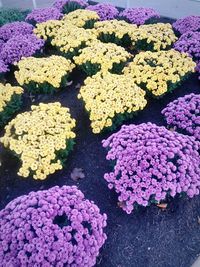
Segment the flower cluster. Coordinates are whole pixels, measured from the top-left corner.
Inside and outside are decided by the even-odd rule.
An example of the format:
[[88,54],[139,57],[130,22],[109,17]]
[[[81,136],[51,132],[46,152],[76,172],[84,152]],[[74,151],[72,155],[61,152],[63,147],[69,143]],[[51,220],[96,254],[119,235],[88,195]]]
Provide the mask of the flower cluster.
[[34,55],[40,54],[44,45],[44,40],[40,39],[38,39],[34,34],[30,34],[24,35],[20,34],[11,38],[4,44],[0,53],[0,57],[3,59],[6,64],[12,64],[19,61],[22,57],[28,57]]
[[95,23],[94,26],[95,29],[98,37],[102,42],[110,42],[115,43],[122,46],[131,44],[130,43],[130,36],[132,36],[136,30],[137,29],[137,25],[130,24],[124,21],[116,20],[117,19],[113,20],[101,21]]
[[106,140],[103,141],[103,146],[109,149],[106,159],[115,162],[113,171],[104,175],[105,180],[109,183],[108,186],[111,190],[113,187],[119,195],[118,198],[124,211],[131,213],[136,205],[146,206],[152,203],[157,203],[166,199],[167,195],[174,197],[176,194],[185,193],[191,198],[199,194],[200,184],[200,160],[198,151],[200,148],[200,143],[195,141],[193,138],[176,133],[150,123],[137,125],[122,126],[120,131],[112,135]]
[[173,28],[178,32],[181,34],[183,34],[189,31],[200,31],[200,16],[190,16],[180,19],[177,20],[177,21],[173,23]]
[[22,104],[21,97],[23,93],[23,89],[20,87],[13,87],[9,84],[3,85],[4,84],[0,84],[0,126],[5,125],[15,112],[19,110]]
[[96,74],[99,70],[103,73],[107,73],[109,71],[116,73],[121,72],[121,71],[124,67],[128,59],[131,58],[131,54],[128,53],[124,48],[112,43],[106,43],[96,42],[91,44],[91,46],[89,46],[80,50],[80,55],[76,57],[74,57],[75,64],[79,66],[90,76]]
[[33,26],[31,24],[24,22],[12,22],[14,23],[10,23],[3,25],[0,29],[0,39],[6,41],[15,36],[21,35],[32,34],[33,30]]
[[46,8],[36,9],[32,11],[32,12],[27,15],[26,20],[28,22],[34,25],[37,23],[40,23],[45,22],[49,20],[57,20],[61,18],[62,17],[62,13],[56,8],[50,7],[51,8]]
[[89,10],[78,9],[64,16],[62,20],[66,23],[64,24],[68,23],[72,24],[77,27],[89,28],[93,28],[95,22],[99,20],[100,18],[97,12]]
[[161,96],[166,93],[171,91],[177,87],[181,81],[185,79],[189,74],[195,71],[195,67],[196,65],[190,57],[185,53],[181,53],[172,49],[167,51],[151,52],[150,51],[144,52],[137,54],[131,63],[124,70],[124,74],[131,74],[133,80],[140,86],[151,93],[153,95],[157,97]]
[[91,125],[93,133],[99,133],[103,130],[107,128],[113,129],[120,124],[125,120],[132,117],[137,111],[143,110],[147,103],[145,96],[145,92],[140,88],[132,81],[130,76],[128,77],[124,75],[119,75],[108,73],[104,75],[100,73],[90,78],[90,77],[85,80],[85,85],[81,87],[80,92],[78,96],[79,100],[81,97],[85,103],[85,109],[89,112],[89,116],[91,121]]
[[111,4],[107,3],[98,3],[100,4],[92,5],[88,6],[87,9],[90,10],[97,12],[97,13],[99,16],[101,21],[108,20],[112,20],[116,18],[118,16],[119,12],[117,8]]
[[107,218],[106,214],[101,214],[99,209],[93,202],[86,199],[83,193],[74,186],[65,186],[61,187],[55,186],[48,190],[33,192],[19,197],[11,201],[0,213],[0,261],[3,266],[63,266],[86,267],[91,267],[95,265],[98,254],[107,237],[104,232],[107,222]]
[[37,106],[31,106],[31,111],[17,115],[5,128],[5,135],[0,139],[4,146],[16,154],[19,158],[21,162],[21,166],[17,174],[23,177],[33,176],[33,178],[42,180],[46,178],[49,174],[53,174],[57,170],[61,169],[66,158],[73,146],[73,140],[75,136],[73,129],[75,125],[75,120],[71,118],[68,108],[62,107],[59,102],[45,104],[41,103]]
[[151,51],[155,51],[166,50],[172,47],[173,44],[177,39],[173,31],[171,24],[167,23],[155,23],[157,24],[153,24],[143,25],[139,26],[137,30],[133,32],[134,33],[130,36],[132,41],[132,44],[136,46],[137,49],[147,51],[147,50]]
[[78,9],[83,9],[87,7],[88,5],[87,0],[56,0],[53,5],[56,8],[62,12],[62,13],[67,14]]
[[53,38],[52,36],[51,44],[52,46],[57,48],[61,54],[70,59],[79,54],[80,53],[80,49],[86,47],[97,40],[95,33],[91,30],[86,30],[82,28],[77,27],[72,24],[66,24],[68,25],[64,25],[58,29],[56,34]]
[[120,17],[129,22],[134,24],[141,25],[145,24],[145,23],[154,19],[160,18],[159,12],[158,14],[154,9],[150,8],[145,8],[139,7],[141,8],[128,8],[123,11],[119,14]]
[[[22,59],[16,66],[20,69],[15,72],[15,76],[19,84],[26,87],[34,93],[41,92],[45,91],[48,87],[49,84],[49,89],[53,89],[57,88],[58,89],[63,86],[66,81],[66,79],[71,72],[75,66],[71,61],[61,56],[53,55],[47,58],[37,58],[31,57]],[[48,89],[47,92],[48,94]]]
[[166,108],[162,110],[162,114],[164,115],[166,121],[169,126],[174,127],[182,132],[193,136],[198,140],[200,141],[200,95],[196,95],[192,93],[192,94],[181,97],[172,102],[168,104]]
[[0,79],[1,77],[1,76],[5,74],[5,73],[9,71],[8,67],[3,60],[0,59]]

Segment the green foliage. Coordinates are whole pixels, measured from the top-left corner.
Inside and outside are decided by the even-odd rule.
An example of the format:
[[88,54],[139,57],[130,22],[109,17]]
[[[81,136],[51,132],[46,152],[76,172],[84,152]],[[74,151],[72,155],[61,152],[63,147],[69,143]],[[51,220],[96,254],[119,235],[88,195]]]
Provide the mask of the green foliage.
[[25,18],[30,11],[29,10],[23,11],[22,11],[18,9],[0,9],[0,27],[5,24],[8,23],[14,22],[17,21],[24,21],[25,19]]
[[85,8],[76,2],[69,2],[65,4],[62,10],[62,13],[67,14],[78,9],[83,9]]

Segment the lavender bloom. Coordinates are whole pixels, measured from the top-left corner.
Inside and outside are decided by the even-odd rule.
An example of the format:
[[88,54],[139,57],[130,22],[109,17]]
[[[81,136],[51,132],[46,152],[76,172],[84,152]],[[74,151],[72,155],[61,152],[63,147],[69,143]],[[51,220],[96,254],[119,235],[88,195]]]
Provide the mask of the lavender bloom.
[[168,130],[164,127],[160,127],[150,123],[137,125],[122,126],[120,131],[112,135],[107,139],[103,141],[103,147],[109,149],[106,159],[115,162],[115,166],[113,171],[104,175],[110,189],[114,188],[119,195],[118,198],[124,211],[131,213],[135,204],[146,206],[154,202],[158,203],[166,198],[167,194],[173,197],[177,194],[184,192],[191,198],[199,194],[200,184],[200,159],[198,151],[200,148],[200,142],[198,142],[192,137],[187,136],[174,132]]
[[100,4],[92,5],[91,5],[86,8],[92,11],[96,11],[99,16],[101,21],[107,20],[111,20],[116,18],[118,16],[119,12],[116,7],[108,3],[98,3]]
[[9,71],[8,67],[3,60],[0,59],[0,75],[4,74]]
[[200,16],[187,16],[187,17],[180,19],[173,23],[173,28],[178,32],[181,34],[183,34],[189,31],[200,31]]
[[19,61],[22,57],[28,57],[40,52],[45,43],[45,41],[41,39],[38,39],[35,35],[31,34],[26,34],[28,35],[21,35],[15,36],[7,41],[3,46],[1,52],[0,51],[0,56],[4,61],[7,64],[12,64]]
[[31,24],[24,22],[12,22],[14,23],[10,23],[3,25],[0,29],[0,39],[6,41],[15,36],[19,36],[17,35],[21,34],[23,35],[30,34],[33,32],[33,26]]
[[32,192],[27,195],[19,197],[9,203],[0,213],[0,261],[3,266],[10,266],[14,267],[25,266],[29,267],[36,266],[62,266],[87,267],[94,266],[100,249],[106,240],[106,236],[103,230],[106,225],[107,216],[105,214],[101,215],[98,207],[91,201],[85,199],[83,193],[78,190],[76,186],[66,186],[60,187],[56,186],[48,190]]
[[45,22],[49,20],[58,20],[62,17],[62,13],[56,8],[51,7],[49,8],[45,8],[37,9],[33,10],[30,14],[27,15],[26,20],[26,21],[35,25],[36,23],[40,23]]
[[163,114],[168,125],[176,128],[186,134],[194,136],[199,142],[200,140],[200,95],[196,95],[192,93],[183,97],[181,97],[172,102],[168,104],[166,108],[162,110],[162,114]]
[[148,20],[158,18],[160,18],[159,12],[158,14],[154,9],[150,8],[144,8],[140,7],[142,8],[127,8],[118,15],[122,18],[133,24],[141,25],[145,24]]
[[60,12],[66,13],[67,9],[67,6],[72,3],[74,4],[74,9],[68,11],[74,11],[76,9],[82,8],[86,8],[88,5],[87,0],[56,0],[53,5],[53,6],[59,10],[60,10]]

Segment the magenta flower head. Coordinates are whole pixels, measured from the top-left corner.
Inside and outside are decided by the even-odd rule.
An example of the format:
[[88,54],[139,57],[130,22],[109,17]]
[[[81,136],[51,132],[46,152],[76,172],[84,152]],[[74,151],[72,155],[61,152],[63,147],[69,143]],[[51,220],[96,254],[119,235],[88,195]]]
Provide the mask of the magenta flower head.
[[168,104],[166,108],[162,110],[162,113],[167,123],[170,127],[174,127],[179,131],[184,134],[187,134],[193,136],[199,141],[200,141],[200,94],[192,94],[194,93],[181,97],[172,102]]
[[0,53],[0,57],[3,59],[6,64],[12,64],[19,61],[22,57],[28,57],[34,55],[35,55],[41,51],[45,43],[45,41],[41,39],[38,39],[35,35],[31,34],[23,35],[20,34],[10,39],[4,44]]
[[86,8],[92,11],[96,11],[99,16],[101,21],[107,20],[111,20],[114,19],[118,16],[119,12],[117,8],[111,4],[107,3],[98,3],[100,4],[92,5],[91,5]]
[[144,123],[139,125],[124,125],[119,132],[115,133],[105,140],[103,140],[103,146],[109,150],[106,159],[114,162],[114,170],[104,175],[110,189],[114,188],[119,195],[118,198],[124,211],[130,214],[136,205],[140,205],[145,206],[165,200],[168,195],[173,197],[177,194],[184,193],[191,197],[199,194],[200,184],[200,159],[199,155],[200,143],[191,137],[167,130],[165,127],[160,127],[150,123]]
[[120,17],[128,22],[129,22],[133,24],[142,25],[151,20],[155,19],[160,18],[159,12],[158,14],[154,9],[150,8],[144,8],[140,7],[138,8],[128,8],[123,11],[119,14]]
[[31,34],[33,31],[33,26],[31,24],[24,22],[12,22],[14,23],[9,23],[4,25],[1,27],[0,28],[0,39],[3,39],[1,40],[6,41],[15,36],[19,36],[17,35],[22,34],[22,35]]
[[173,23],[173,27],[176,31],[182,35],[183,34],[189,31],[200,31],[200,16],[187,16],[187,17],[180,19]]
[[28,22],[34,25],[38,23],[47,22],[45,21],[52,20],[58,20],[62,17],[62,13],[56,8],[50,7],[51,8],[46,8],[36,9],[32,11],[32,12],[27,15],[26,20]]
[[87,7],[88,5],[87,0],[56,0],[53,5],[56,8],[61,12],[65,14],[66,14],[73,11],[77,9],[83,9]]
[[91,201],[85,199],[83,193],[78,190],[76,186],[66,186],[60,187],[56,186],[48,190],[32,192],[27,195],[19,197],[9,203],[0,213],[0,260],[1,266],[10,266],[14,267],[25,266],[29,267],[36,266],[62,266],[87,267],[94,266],[100,249],[106,240],[106,236],[104,232],[107,218],[105,214],[101,215],[98,207]]

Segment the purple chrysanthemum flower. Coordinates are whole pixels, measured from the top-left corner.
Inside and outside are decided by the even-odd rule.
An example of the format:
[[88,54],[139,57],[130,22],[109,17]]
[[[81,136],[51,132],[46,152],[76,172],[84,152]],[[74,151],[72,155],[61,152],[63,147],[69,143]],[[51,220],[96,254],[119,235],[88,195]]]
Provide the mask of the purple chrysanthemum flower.
[[100,4],[92,5],[91,5],[86,8],[92,11],[96,11],[99,16],[101,21],[107,20],[111,20],[114,19],[118,16],[119,12],[117,8],[111,4],[107,3],[98,3]]
[[[59,10],[64,13],[68,13],[68,11],[72,11],[79,8],[86,8],[88,5],[87,0],[56,0],[53,5],[53,6]],[[75,9],[69,10],[67,10],[67,5],[72,4],[73,2],[74,6]]]
[[85,199],[83,193],[78,190],[76,186],[66,186],[60,187],[56,186],[48,190],[32,192],[27,195],[21,196],[10,202],[0,213],[0,258],[1,266],[9,266],[16,267],[25,266],[29,267],[36,266],[62,266],[87,267],[94,266],[100,249],[106,240],[106,236],[104,230],[107,218],[105,214],[101,215],[98,207],[91,201]]
[[200,94],[198,95],[192,93],[183,97],[181,97],[172,102],[168,104],[166,108],[162,110],[162,114],[164,115],[166,121],[169,126],[174,127],[178,130],[189,135],[193,135],[196,139],[200,141]]
[[62,17],[62,13],[56,8],[51,7],[49,8],[45,8],[37,9],[33,10],[30,14],[27,15],[26,20],[26,21],[31,23],[33,24],[45,22],[49,20],[58,20]]
[[141,25],[145,24],[148,20],[157,18],[161,18],[160,17],[159,13],[154,10],[155,9],[149,8],[144,8],[140,7],[142,8],[127,8],[118,15],[122,18],[133,24]]
[[8,67],[2,59],[0,59],[0,75],[4,74],[9,71]]
[[15,36],[18,36],[20,34],[24,35],[27,34],[32,34],[33,30],[33,26],[30,24],[26,22],[12,22],[14,23],[10,23],[3,25],[0,29],[0,39],[6,41]]
[[187,16],[187,17],[180,19],[173,23],[173,28],[178,32],[181,34],[183,34],[189,31],[200,31],[200,16]]
[[138,125],[122,126],[120,131],[112,135],[107,139],[103,141],[103,146],[109,149],[106,159],[114,162],[115,166],[113,171],[104,175],[105,180],[109,183],[108,186],[111,190],[113,187],[119,195],[119,200],[123,209],[128,213],[131,213],[135,205],[139,205],[146,206],[152,203],[159,202],[166,199],[167,194],[173,197],[178,193],[186,193],[190,198],[199,194],[200,184],[200,159],[198,150],[200,149],[200,142],[196,141],[193,137],[186,136],[173,131],[169,131],[164,127],[160,127],[150,123]]
[[36,54],[36,53],[40,52],[43,47],[45,43],[45,41],[41,39],[38,39],[35,35],[31,34],[26,34],[28,35],[21,35],[15,36],[7,41],[3,46],[1,51],[0,56],[4,61],[7,64],[12,64],[19,61],[22,57],[28,57]]

